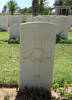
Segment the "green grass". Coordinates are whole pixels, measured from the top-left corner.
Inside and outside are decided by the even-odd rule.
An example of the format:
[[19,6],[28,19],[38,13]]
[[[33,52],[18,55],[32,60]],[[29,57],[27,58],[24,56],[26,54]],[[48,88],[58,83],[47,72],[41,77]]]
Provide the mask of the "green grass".
[[72,44],[58,44],[56,45],[55,54],[55,58],[54,71],[54,78],[55,82],[59,82],[60,81],[61,82],[63,80],[67,81],[71,83],[72,81]]
[[2,84],[6,83],[10,83],[13,84],[14,83],[18,83],[19,79],[19,61],[20,63],[19,58],[19,45],[0,45],[0,83],[4,83]]
[[[9,83],[13,84],[14,83],[18,83],[19,79],[19,45],[0,45],[0,83]],[[67,80],[71,82],[72,82],[72,44],[68,45],[70,44],[57,44],[56,46],[55,53],[55,57],[54,72],[54,80],[57,82],[62,80],[63,79],[66,81]]]
[[72,40],[72,32],[69,32],[68,37],[69,40]]
[[8,32],[0,32],[0,40],[8,40],[9,38],[9,29]]
[[71,40],[72,40],[72,28],[71,26],[70,31],[68,34],[68,39]]

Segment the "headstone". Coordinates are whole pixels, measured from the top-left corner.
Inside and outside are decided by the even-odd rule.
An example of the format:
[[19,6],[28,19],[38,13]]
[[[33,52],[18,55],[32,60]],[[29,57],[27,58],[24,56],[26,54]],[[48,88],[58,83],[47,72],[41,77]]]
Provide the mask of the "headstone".
[[21,23],[25,23],[27,20],[27,15],[19,15],[21,18]]
[[16,16],[11,16],[10,19],[10,38],[19,38],[20,36],[20,25],[21,21],[20,17]]
[[32,17],[34,16],[30,15],[27,15],[27,22],[32,22]]
[[70,30],[70,22],[68,21],[68,17],[64,16],[50,15],[51,16],[47,15],[49,16],[44,15],[46,16],[41,16],[33,17],[32,21],[34,22],[35,21],[39,21],[37,22],[42,21],[52,23],[58,24],[57,25],[57,35],[61,33],[61,37],[65,39],[67,39],[68,35],[68,31]]
[[30,86],[34,87],[38,86],[39,87],[43,87],[50,90],[52,82],[53,74],[53,70],[54,54],[54,49],[56,37],[56,25],[54,24],[43,22],[35,22],[31,23],[21,24],[21,28],[20,31],[21,29],[20,48],[20,89],[23,89],[25,86],[32,87]]
[[33,15],[32,19],[33,23],[35,21],[39,22],[42,21],[47,22],[48,20],[48,16],[44,16],[43,14],[43,16],[39,15],[40,16],[36,16],[34,17]]
[[57,27],[58,33],[57,34],[61,33],[61,36],[65,39],[67,39],[69,30],[70,30],[70,24],[67,17],[63,16],[59,17],[58,16],[57,22],[58,26]]
[[6,16],[2,16],[1,14],[0,19],[0,29],[4,30],[5,31],[9,30],[8,29],[8,17]]
[[61,33],[61,37],[65,39],[69,38],[68,37],[68,33],[70,29],[70,22],[68,21],[68,17],[64,16],[53,16],[50,18],[50,22],[56,23],[57,25],[57,35]]
[[67,17],[67,19],[70,24],[71,27],[72,25],[72,16],[71,15]]
[[[59,33],[61,36],[62,38],[67,39],[68,35],[68,30],[69,32],[70,25],[69,21],[68,21],[66,16],[50,16],[52,17],[48,18],[48,21],[52,23],[56,23],[57,25],[57,36]],[[60,34],[60,33],[61,33],[62,34]]]

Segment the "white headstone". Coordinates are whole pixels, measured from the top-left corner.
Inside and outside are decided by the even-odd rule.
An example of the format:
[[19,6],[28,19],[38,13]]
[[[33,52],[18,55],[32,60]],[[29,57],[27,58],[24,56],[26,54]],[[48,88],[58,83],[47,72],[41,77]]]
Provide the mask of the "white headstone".
[[59,34],[61,31],[61,36],[65,39],[67,39],[69,30],[70,30],[70,24],[67,17],[63,16],[62,17],[58,17],[57,20],[57,24],[58,24],[57,28],[58,32],[57,34]]
[[32,22],[32,17],[34,16],[30,15],[27,15],[27,22]]
[[33,15],[32,20],[33,21],[38,21],[36,22],[41,21],[48,22],[48,16],[44,16],[38,15],[40,16],[36,16],[34,17]]
[[21,21],[20,17],[16,16],[11,16],[10,19],[10,38],[16,38],[20,37],[20,25]]
[[67,19],[70,24],[71,27],[72,25],[72,16],[71,15],[67,17]]
[[49,16],[40,16],[34,17],[33,16],[32,21],[42,21],[46,22],[53,23],[57,24],[57,36],[60,32],[61,34],[61,36],[66,39],[67,39],[68,35],[68,31],[70,30],[70,25],[71,25],[69,21],[68,22],[68,17],[64,16],[62,16],[50,15],[51,16],[47,15]]
[[7,31],[8,29],[8,17],[6,16],[0,16],[0,28]]
[[36,87],[36,86],[41,87],[43,87],[47,89],[50,89],[51,87],[53,75],[53,70],[54,54],[54,49],[56,37],[56,25],[54,24],[42,22],[33,22],[35,23],[30,23],[22,24],[21,27],[21,36],[20,41],[21,39],[20,44],[20,89],[22,89],[26,86],[31,87],[31,86]]
[[27,21],[27,15],[20,15],[21,19],[21,23],[23,23]]

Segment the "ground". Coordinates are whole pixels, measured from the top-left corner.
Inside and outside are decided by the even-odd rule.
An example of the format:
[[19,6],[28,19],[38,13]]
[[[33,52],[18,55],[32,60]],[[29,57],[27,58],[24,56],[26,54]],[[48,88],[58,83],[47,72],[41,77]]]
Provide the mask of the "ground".
[[[9,99],[6,99],[6,100],[24,100],[24,99],[21,99],[22,97],[17,97],[17,89],[16,88],[2,88],[0,89],[0,100],[5,100],[4,98],[6,97],[8,97]],[[54,91],[52,91],[52,95],[58,97],[58,95]],[[19,98],[20,98],[20,99]]]
[[15,45],[17,44],[13,45],[12,44],[10,45],[0,45],[0,71],[1,69],[0,76],[0,83],[5,84],[3,83],[8,83],[13,84],[14,83],[18,83],[19,79],[19,61],[20,63],[19,58],[19,45]]
[[[23,96],[18,95],[18,91],[17,93],[18,89],[16,88],[0,88],[0,100],[24,100]],[[62,98],[59,93],[55,92],[52,88],[51,90],[51,93],[52,97],[56,97],[57,98],[51,100],[55,100],[72,100],[72,99],[62,99]],[[68,87],[68,92],[70,92],[72,88],[71,86],[69,89]],[[7,98],[9,99],[6,99]],[[58,99],[58,98],[59,98],[60,99]]]
[[[0,88],[0,100],[4,100],[4,98],[8,96],[9,100],[15,100],[16,94],[17,96],[16,88],[11,88],[13,89],[9,88]],[[8,100],[7,98],[6,100]]]
[[63,78],[65,81],[69,81],[72,82],[72,44],[58,44],[56,45],[55,54],[55,58],[54,63],[55,61],[54,66],[54,77],[53,77],[56,82],[58,82],[62,80]]
[[0,32],[0,41],[3,40],[8,40],[9,38],[9,29],[8,27],[8,32]]

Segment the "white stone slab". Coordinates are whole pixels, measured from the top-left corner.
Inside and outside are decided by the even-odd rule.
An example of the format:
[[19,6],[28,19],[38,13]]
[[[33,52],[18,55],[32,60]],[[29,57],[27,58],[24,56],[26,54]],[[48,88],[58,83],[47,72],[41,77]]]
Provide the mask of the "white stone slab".
[[11,16],[10,19],[10,38],[16,38],[20,37],[20,26],[21,20],[19,16]]
[[8,24],[10,27],[11,21],[11,19],[14,18],[18,17],[18,18],[21,24],[22,20],[23,22],[24,16],[22,15],[7,15],[8,19]]
[[66,39],[67,39],[69,30],[70,30],[70,24],[67,17],[63,16],[62,17],[58,17],[57,21],[58,27],[57,26],[58,33],[61,33],[62,37]]
[[54,49],[56,37],[56,26],[57,25],[48,23],[42,22],[33,22],[35,23],[30,23],[22,24],[21,27],[21,36],[20,41],[21,39],[20,44],[20,89],[22,89],[26,86],[32,87],[30,86],[37,87],[35,86],[42,87],[43,87],[47,89],[50,89],[51,87],[53,75],[53,70],[54,54]]
[[34,16],[30,15],[27,15],[27,22],[32,22],[32,17]]
[[[50,15],[51,16],[47,15],[49,16],[41,16],[33,17],[32,19],[33,23],[35,21],[39,21],[37,22],[41,21],[53,23],[57,24],[57,34],[61,33],[63,34],[61,34],[63,38],[67,39],[68,35],[68,31],[70,30],[71,23],[68,17],[64,16],[60,16],[52,15],[54,16]],[[71,18],[70,17],[70,19],[71,19]]]
[[8,17],[6,16],[2,16],[1,14],[0,19],[0,28],[7,31],[8,29]]

